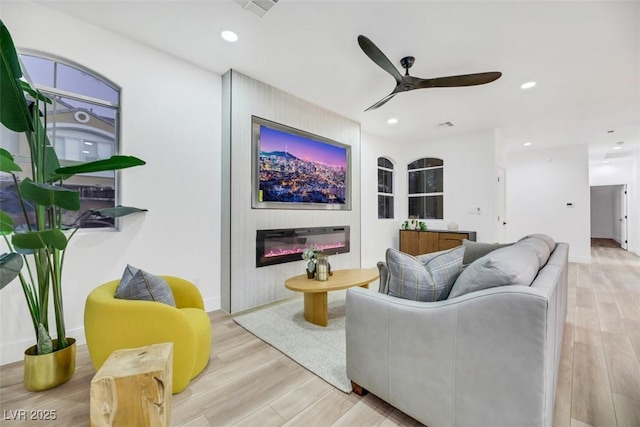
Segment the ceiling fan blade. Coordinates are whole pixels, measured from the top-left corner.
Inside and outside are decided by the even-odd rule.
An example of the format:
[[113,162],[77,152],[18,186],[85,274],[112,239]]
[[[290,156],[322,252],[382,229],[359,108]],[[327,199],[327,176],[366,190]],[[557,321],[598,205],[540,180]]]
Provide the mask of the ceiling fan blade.
[[467,86],[480,85],[492,82],[501,77],[502,73],[500,72],[486,72],[482,73],[479,73],[463,75],[443,77],[426,79],[422,79],[416,86],[416,88],[447,87],[454,87]]
[[383,105],[396,95],[397,92],[392,92],[392,93],[388,95],[368,108],[365,111],[365,112],[373,109],[376,109]]
[[402,76],[398,70],[379,48],[369,39],[362,35],[358,35],[358,43],[365,54],[374,62],[384,70],[393,76],[399,85],[402,81]]

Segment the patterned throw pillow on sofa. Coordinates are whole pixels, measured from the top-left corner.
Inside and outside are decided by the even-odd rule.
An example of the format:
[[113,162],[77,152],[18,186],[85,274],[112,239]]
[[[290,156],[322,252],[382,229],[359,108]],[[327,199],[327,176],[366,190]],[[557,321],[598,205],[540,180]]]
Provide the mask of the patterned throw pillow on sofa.
[[442,300],[446,299],[456,279],[461,271],[463,256],[465,249],[462,245],[453,249],[419,256],[415,257],[391,248],[387,249],[386,256],[386,262],[388,270],[388,294],[393,296],[412,300],[429,302]]
[[133,300],[141,300],[161,302],[176,307],[175,300],[170,287],[165,280],[130,265],[127,265],[124,272],[115,294],[115,298]]

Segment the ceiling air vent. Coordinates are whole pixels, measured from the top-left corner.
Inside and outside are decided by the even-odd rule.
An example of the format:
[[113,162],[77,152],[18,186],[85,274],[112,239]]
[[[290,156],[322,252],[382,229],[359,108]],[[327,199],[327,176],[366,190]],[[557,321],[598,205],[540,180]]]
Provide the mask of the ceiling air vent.
[[453,127],[454,125],[452,122],[448,121],[447,121],[435,125],[436,128],[441,129]]
[[607,153],[604,158],[607,159],[622,158],[626,157],[630,157],[632,153],[631,151],[621,151],[623,152]]
[[233,0],[237,3],[241,5],[244,9],[248,10],[261,17],[275,5],[279,0]]

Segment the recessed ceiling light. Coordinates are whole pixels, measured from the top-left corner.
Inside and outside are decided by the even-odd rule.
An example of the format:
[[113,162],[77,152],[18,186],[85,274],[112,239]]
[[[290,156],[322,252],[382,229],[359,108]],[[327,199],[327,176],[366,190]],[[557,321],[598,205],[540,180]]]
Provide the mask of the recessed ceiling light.
[[610,160],[604,160],[603,163],[605,163],[605,164],[610,162],[608,161]]
[[84,145],[87,145],[90,146],[94,144],[92,142],[84,141]]
[[392,118],[388,119],[387,123],[390,124],[396,124],[398,123],[398,119],[396,118]]
[[533,144],[531,142],[527,142],[522,145],[526,146],[530,146]]
[[614,150],[618,150],[622,148],[622,146],[617,146],[613,147]]
[[90,154],[90,152],[86,150],[83,150],[82,153],[86,154]]
[[221,37],[226,41],[230,42],[234,42],[238,40],[238,36],[235,32],[227,30],[221,32]]
[[536,86],[536,82],[532,81],[531,82],[527,82],[521,85],[521,88],[524,89],[528,89],[533,87]]

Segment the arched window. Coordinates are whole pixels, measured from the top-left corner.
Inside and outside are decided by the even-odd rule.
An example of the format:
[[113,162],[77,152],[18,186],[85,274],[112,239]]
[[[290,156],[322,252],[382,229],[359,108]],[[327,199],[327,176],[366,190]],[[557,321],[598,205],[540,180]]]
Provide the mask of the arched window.
[[[53,102],[46,106],[46,131],[62,166],[68,166],[83,162],[106,159],[119,152],[119,124],[120,90],[116,85],[92,71],[53,57],[25,52],[19,55],[26,79]],[[70,224],[74,222],[78,215],[89,209],[96,209],[116,206],[116,175],[113,171],[96,173],[78,174],[65,181],[64,186],[80,190],[81,208],[79,212],[64,212],[63,223]],[[2,147],[13,153],[19,153],[16,159],[22,166],[21,179],[28,175],[31,169],[26,142],[22,136],[15,134],[3,139]],[[83,227],[94,228],[115,227],[114,219],[106,219],[96,222],[87,221]],[[8,183],[1,181],[3,192]],[[9,132],[3,128],[3,137]]]
[[413,162],[408,165],[408,213],[410,218],[431,219],[443,219],[443,160],[435,158],[423,158]]
[[380,157],[378,159],[378,219],[385,219],[394,218],[394,201],[393,178],[393,173],[394,165],[388,158]]

